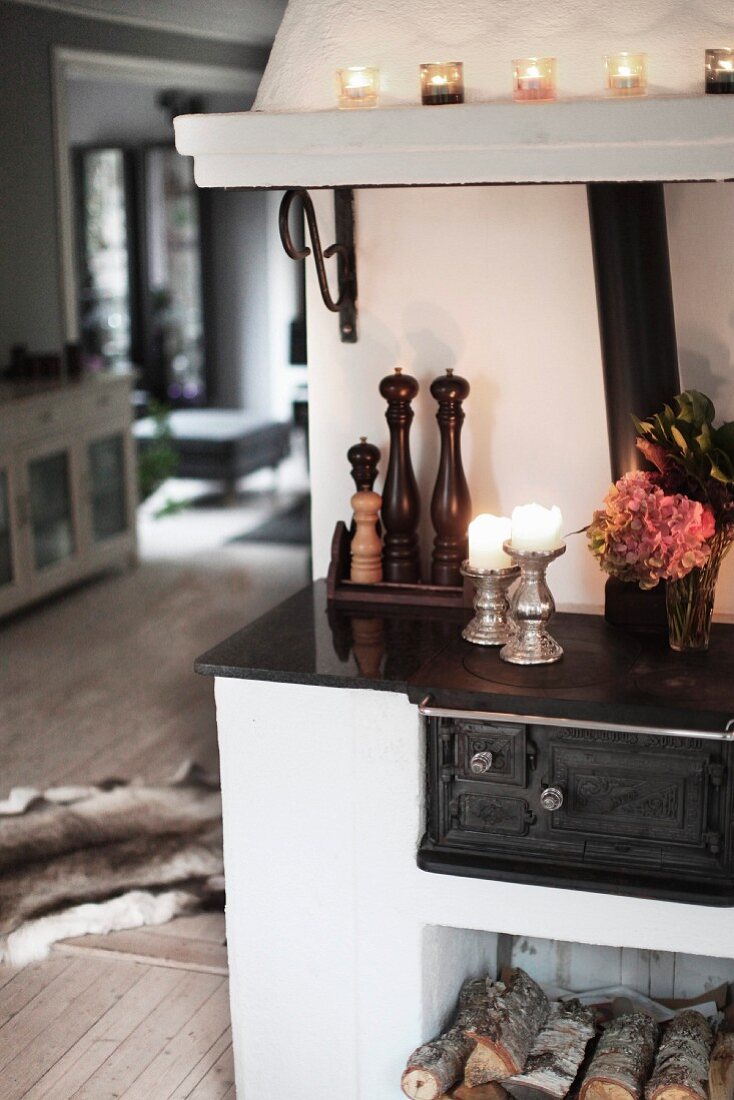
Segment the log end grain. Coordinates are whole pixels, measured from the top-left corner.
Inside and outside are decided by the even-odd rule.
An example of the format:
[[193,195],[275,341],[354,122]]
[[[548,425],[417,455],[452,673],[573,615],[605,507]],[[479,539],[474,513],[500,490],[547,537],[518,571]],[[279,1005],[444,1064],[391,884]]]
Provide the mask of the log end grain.
[[511,1059],[506,1051],[500,1051],[493,1045],[488,1044],[486,1040],[477,1044],[467,1060],[464,1072],[464,1085],[471,1087],[502,1080],[512,1076],[518,1072],[520,1067]]
[[495,1082],[492,1082],[472,1088],[470,1088],[463,1084],[455,1087],[447,1096],[446,1100],[508,1100],[507,1094],[503,1087]]
[[583,1084],[580,1094],[580,1100],[640,1100],[638,1095],[616,1082],[595,1079]]
[[401,1087],[405,1095],[412,1100],[439,1100],[444,1094],[441,1087],[430,1072],[422,1069],[406,1069],[402,1076]]

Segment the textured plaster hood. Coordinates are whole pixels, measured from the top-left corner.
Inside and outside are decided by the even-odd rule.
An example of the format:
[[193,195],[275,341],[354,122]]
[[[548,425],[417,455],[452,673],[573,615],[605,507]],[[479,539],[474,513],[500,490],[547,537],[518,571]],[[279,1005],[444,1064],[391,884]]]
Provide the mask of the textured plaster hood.
[[[734,43],[734,5],[731,0],[491,0],[290,0],[251,113],[190,116],[175,120],[178,151],[195,157],[196,182],[205,187],[291,187],[619,180],[734,179],[734,98],[703,95],[704,50]],[[511,102],[511,61],[515,56],[550,55],[558,57],[559,102],[517,105]],[[602,94],[602,54],[624,50],[648,52],[649,96],[611,101]],[[419,107],[418,66],[424,60],[463,60],[467,103],[443,108]],[[336,111],[335,69],[360,63],[381,69],[380,108],[366,111]]]
[[734,6],[731,0],[375,0],[290,0],[260,86],[254,109],[265,111],[306,111],[331,109],[335,105],[334,69],[348,65],[377,65],[382,71],[382,106],[418,103],[418,65],[425,61],[449,59],[464,61],[468,101],[510,98],[511,59],[519,56],[546,55],[558,57],[560,96],[599,96],[601,88],[603,54],[623,50],[648,53],[651,92],[691,95],[703,91],[703,58],[706,47],[731,44],[734,34]]

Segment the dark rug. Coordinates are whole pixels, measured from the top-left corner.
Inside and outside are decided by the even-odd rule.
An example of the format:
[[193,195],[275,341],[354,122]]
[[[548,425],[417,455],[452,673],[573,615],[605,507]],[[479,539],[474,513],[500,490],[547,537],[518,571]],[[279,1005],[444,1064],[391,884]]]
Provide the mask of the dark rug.
[[303,546],[310,546],[311,536],[310,526],[311,510],[311,500],[309,495],[304,495],[289,508],[273,516],[264,523],[251,531],[231,539],[230,542],[247,542],[270,543]]

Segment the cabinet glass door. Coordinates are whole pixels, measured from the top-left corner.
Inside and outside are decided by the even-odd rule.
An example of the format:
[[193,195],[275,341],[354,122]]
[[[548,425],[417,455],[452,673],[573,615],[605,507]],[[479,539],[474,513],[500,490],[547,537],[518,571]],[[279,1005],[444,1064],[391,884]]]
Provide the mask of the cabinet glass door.
[[7,471],[0,469],[0,587],[11,584],[14,579],[14,570],[12,554],[10,523],[9,486]]
[[125,459],[122,433],[95,441],[88,445],[92,520],[92,536],[94,541],[98,542],[124,532],[128,527],[125,488]]
[[30,497],[31,530],[35,567],[40,570],[72,557],[75,551],[75,538],[71,499],[69,455],[66,451],[31,460],[28,465]]

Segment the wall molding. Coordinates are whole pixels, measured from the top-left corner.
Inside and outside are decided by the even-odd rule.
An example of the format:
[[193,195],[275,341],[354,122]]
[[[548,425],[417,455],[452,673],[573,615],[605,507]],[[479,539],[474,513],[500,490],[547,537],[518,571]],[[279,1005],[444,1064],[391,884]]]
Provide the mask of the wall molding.
[[268,49],[272,42],[271,36],[267,35],[244,38],[211,29],[186,27],[164,20],[89,9],[85,6],[64,0],[10,0],[20,6],[36,7],[88,19],[184,36],[230,43],[236,43]]

